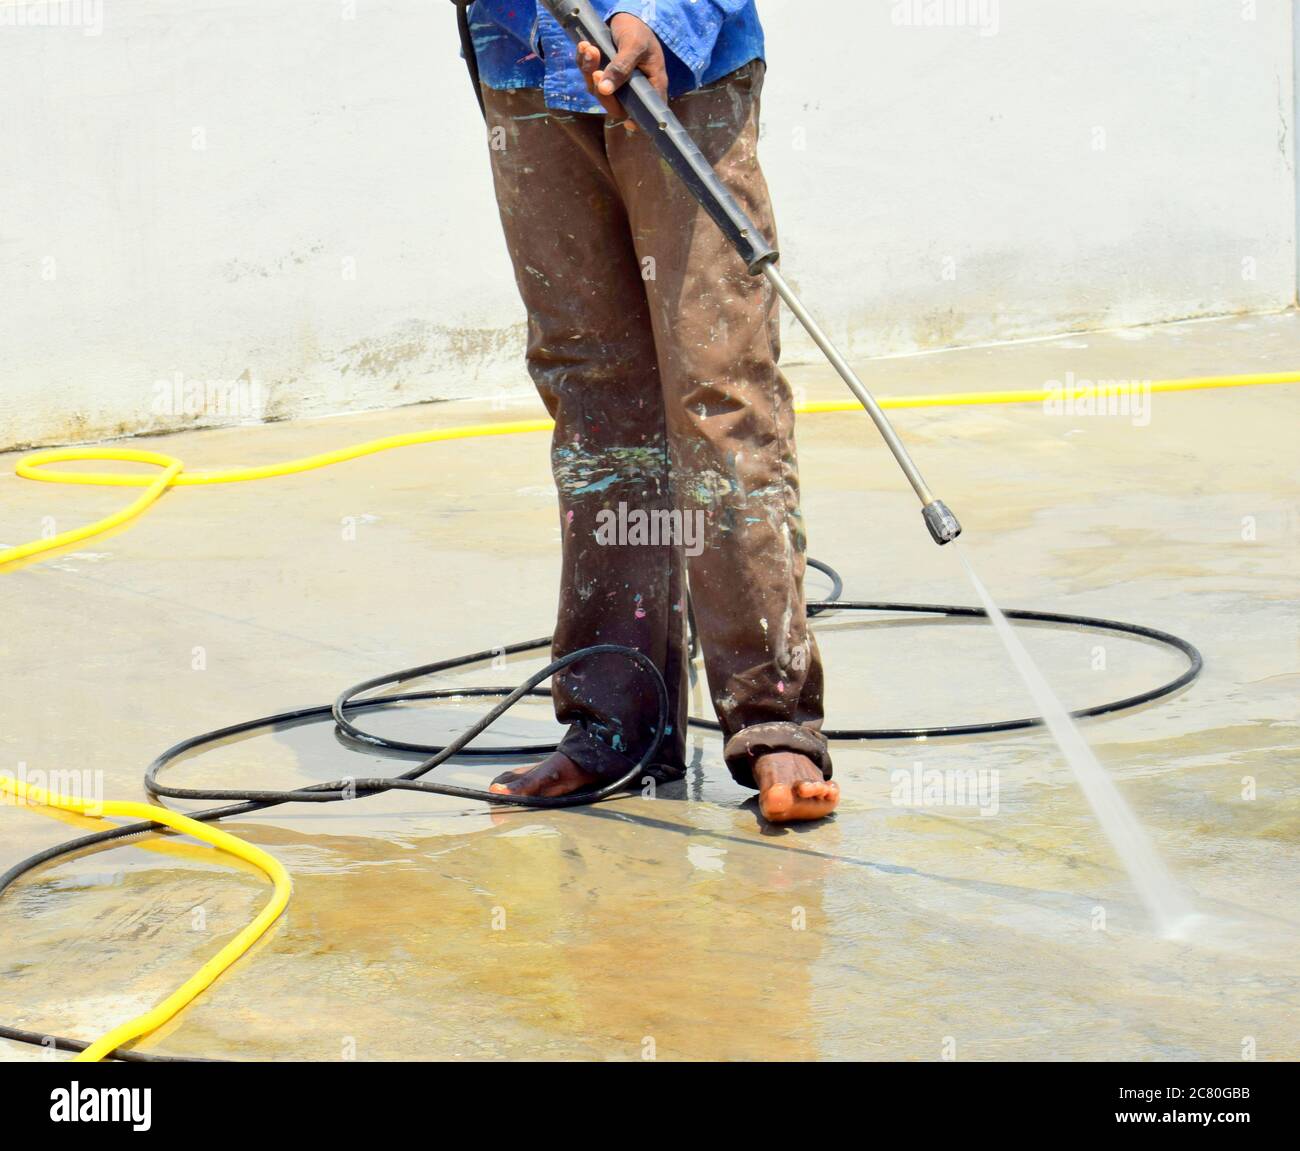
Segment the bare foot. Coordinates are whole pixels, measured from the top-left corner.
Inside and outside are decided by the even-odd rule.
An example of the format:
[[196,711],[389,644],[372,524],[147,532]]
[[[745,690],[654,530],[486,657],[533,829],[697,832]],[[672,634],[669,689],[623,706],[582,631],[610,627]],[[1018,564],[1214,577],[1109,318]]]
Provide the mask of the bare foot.
[[492,792],[501,794],[550,797],[566,795],[599,781],[601,777],[587,772],[558,750],[539,763],[505,772],[495,778],[489,788]]
[[759,786],[759,807],[765,819],[773,823],[779,823],[820,819],[830,814],[839,803],[839,788],[835,782],[824,780],[821,770],[807,756],[790,752],[773,752],[758,756],[753,766],[753,775]]

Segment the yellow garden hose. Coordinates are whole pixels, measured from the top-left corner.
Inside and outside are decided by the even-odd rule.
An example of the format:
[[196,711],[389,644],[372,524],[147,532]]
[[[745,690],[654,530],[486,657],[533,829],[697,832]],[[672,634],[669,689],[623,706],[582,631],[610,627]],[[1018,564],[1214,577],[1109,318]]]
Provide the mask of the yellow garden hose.
[[[392,449],[426,443],[547,431],[553,426],[549,419],[467,425],[386,437],[272,465],[186,474],[182,460],[163,453],[127,448],[62,448],[32,453],[19,460],[14,470],[18,476],[45,482],[98,486],[140,487],[144,489],[129,505],[102,519],[68,531],[0,551],[0,566],[103,534],[138,517],[170,487],[242,482],[300,473]],[[290,875],[276,859],[259,848],[224,831],[159,806],[131,801],[90,801],[51,793],[6,776],[0,776],[0,794],[8,793],[28,803],[95,817],[124,817],[164,825],[254,865],[273,881],[273,896],[257,916],[174,992],[147,1012],[109,1031],[76,1056],[79,1061],[96,1061],[129,1042],[153,1031],[177,1014],[252,947],[284,910],[291,893]],[[1072,388],[883,397],[879,406],[890,409],[1032,403],[1055,399],[1066,401],[1099,394],[1091,385]],[[1300,371],[1155,381],[1148,385],[1150,392],[1171,392],[1300,382]],[[89,460],[144,463],[161,469],[155,474],[50,470],[49,464]],[[804,403],[795,410],[810,414],[861,410],[856,400]]]
[[[1056,401],[1066,404],[1083,399],[1105,400],[1109,394],[1106,382],[1100,381],[1091,384],[1076,384],[1071,387],[942,393],[912,396],[882,397],[879,402],[884,409],[978,406],[985,406]],[[1300,383],[1300,370],[1237,375],[1191,377],[1143,382],[1134,380],[1126,381],[1131,388],[1160,393]],[[828,413],[860,410],[861,405],[854,400],[811,402],[797,407],[800,413]]]
[[[142,482],[147,489],[126,507],[98,521],[45,538],[40,538],[0,551],[0,566],[99,535],[136,517],[155,502],[182,475],[183,463],[178,459],[158,453],[133,449],[101,449],[85,448],[36,453],[20,460],[15,469],[15,473],[26,478],[48,479],[54,482],[74,482],[65,475],[60,477],[30,474],[25,468],[36,462],[56,457],[61,460],[97,458],[154,464],[164,470],[154,475],[131,477]],[[107,477],[102,477],[88,482],[103,482]]]
[[[140,515],[170,487],[246,482],[305,472],[393,449],[436,442],[543,432],[554,426],[548,418],[461,426],[383,437],[327,452],[268,465],[187,474],[182,461],[164,453],[125,448],[67,447],[35,452],[18,460],[14,471],[20,477],[53,483],[146,488],[130,505],[98,521],[49,537],[0,550],[0,566],[106,533]],[[1104,394],[1104,387],[1081,384],[1070,388],[947,393],[880,398],[882,409],[978,406],[1075,400]],[[1154,381],[1144,387],[1155,393],[1294,383],[1300,382],[1300,370],[1232,376],[1210,376]],[[147,463],[162,469],[158,474],[50,470],[48,464],[92,460]],[[795,407],[800,414],[821,414],[862,410],[856,400],[808,402]]]
[[281,863],[263,850],[216,827],[201,823],[165,808],[140,802],[82,799],[50,793],[9,776],[0,776],[0,793],[8,793],[25,802],[97,817],[119,817],[163,824],[254,865],[271,879],[274,889],[271,898],[254,919],[171,994],[148,1011],[110,1030],[78,1054],[73,1061],[97,1062],[117,1048],[160,1027],[190,1003],[251,948],[281,914],[291,897],[291,878]]

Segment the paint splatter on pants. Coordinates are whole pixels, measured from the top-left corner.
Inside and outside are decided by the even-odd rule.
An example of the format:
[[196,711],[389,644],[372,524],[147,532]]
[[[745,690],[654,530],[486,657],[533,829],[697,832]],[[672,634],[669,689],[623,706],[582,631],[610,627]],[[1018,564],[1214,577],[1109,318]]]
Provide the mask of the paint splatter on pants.
[[[688,681],[686,571],[712,700],[724,731],[724,757],[736,781],[753,787],[752,758],[768,750],[806,753],[830,778],[831,762],[822,734],[822,667],[804,616],[805,539],[800,512],[791,391],[780,370],[777,300],[765,278],[753,276],[645,138],[599,116],[547,110],[540,90],[485,90],[492,169],[505,235],[528,316],[527,367],[555,425],[551,457],[560,505],[564,557],[554,656],[600,642],[633,646],[654,660],[669,687],[670,727],[660,753],[660,778],[684,772]],[[600,655],[574,664],[552,682],[557,718],[570,727],[560,749],[577,763],[603,775],[622,774],[644,752],[656,724],[656,699],[642,671],[616,655]],[[756,152],[763,63],[756,62],[674,102],[672,107],[756,224],[774,242],[773,215]]]

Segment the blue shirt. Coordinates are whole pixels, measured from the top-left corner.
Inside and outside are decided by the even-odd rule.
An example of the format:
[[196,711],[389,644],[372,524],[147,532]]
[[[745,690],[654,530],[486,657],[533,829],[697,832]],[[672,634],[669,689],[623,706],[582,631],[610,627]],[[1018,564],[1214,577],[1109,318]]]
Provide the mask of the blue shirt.
[[[576,61],[576,48],[564,30],[536,0],[475,0],[469,14],[481,81],[493,89],[542,88],[548,108],[599,113],[604,111],[589,93]],[[764,39],[754,0],[592,0],[597,13],[607,21],[613,14],[629,13],[643,20],[654,32],[665,49],[671,98],[717,80],[754,59],[763,58]]]

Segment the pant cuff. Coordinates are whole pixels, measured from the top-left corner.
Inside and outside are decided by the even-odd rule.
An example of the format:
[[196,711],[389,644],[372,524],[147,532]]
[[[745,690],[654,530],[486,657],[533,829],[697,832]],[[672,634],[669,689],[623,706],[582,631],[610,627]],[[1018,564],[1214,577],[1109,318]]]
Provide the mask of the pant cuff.
[[753,763],[756,758],[770,752],[792,752],[806,755],[821,771],[825,780],[832,779],[833,769],[827,741],[821,733],[813,728],[792,722],[781,721],[757,724],[744,728],[731,737],[724,746],[724,758],[734,780],[742,786],[757,790],[758,786],[753,775]]
[[[639,757],[629,756],[615,749],[589,732],[578,723],[573,723],[556,749],[585,770],[606,779],[614,779],[627,773],[636,763]],[[649,777],[662,784],[685,778],[686,764],[672,763],[661,748],[658,761],[647,765],[638,776],[629,781],[628,788],[639,788],[644,777]]]

